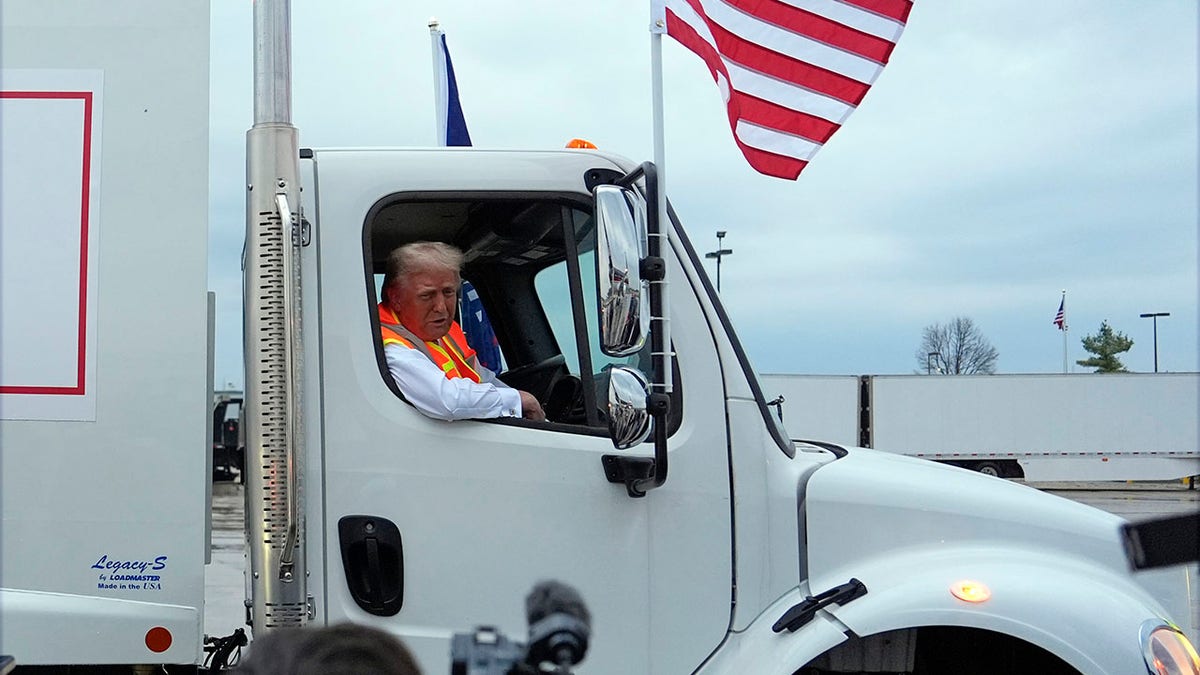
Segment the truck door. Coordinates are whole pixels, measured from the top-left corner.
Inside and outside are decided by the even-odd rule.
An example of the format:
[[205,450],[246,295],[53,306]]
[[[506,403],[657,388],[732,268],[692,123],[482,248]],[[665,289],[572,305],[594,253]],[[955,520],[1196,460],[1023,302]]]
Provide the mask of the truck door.
[[[521,642],[525,640],[524,596],[538,580],[555,579],[576,587],[591,610],[592,644],[579,673],[689,672],[717,647],[729,626],[732,570],[728,450],[719,369],[710,333],[696,303],[674,302],[678,376],[669,483],[642,499],[629,498],[623,485],[607,482],[600,458],[616,452],[604,430],[601,368],[611,361],[597,350],[590,198],[584,190],[537,193],[396,192],[363,184],[348,156],[320,157],[320,335],[322,486],[311,494],[323,494],[324,603],[318,602],[319,619],[373,624],[399,635],[417,655],[427,673],[447,672],[451,635],[488,623]],[[383,260],[394,245],[418,239],[438,239],[458,245],[466,254],[464,277],[472,281],[490,314],[504,359],[503,378],[539,396],[552,419],[542,423],[519,420],[443,422],[425,417],[399,395],[383,361],[375,312]],[[646,354],[619,361],[649,366]],[[649,457],[649,444],[626,453]],[[457,176],[467,186],[472,178],[464,167]]]

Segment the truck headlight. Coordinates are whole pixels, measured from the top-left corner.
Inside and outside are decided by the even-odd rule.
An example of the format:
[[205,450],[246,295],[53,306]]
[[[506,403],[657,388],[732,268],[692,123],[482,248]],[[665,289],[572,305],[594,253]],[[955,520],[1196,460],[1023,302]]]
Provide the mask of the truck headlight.
[[1148,671],[1151,675],[1200,675],[1200,657],[1188,639],[1179,629],[1156,620],[1151,620],[1142,625],[1141,638],[1143,654]]

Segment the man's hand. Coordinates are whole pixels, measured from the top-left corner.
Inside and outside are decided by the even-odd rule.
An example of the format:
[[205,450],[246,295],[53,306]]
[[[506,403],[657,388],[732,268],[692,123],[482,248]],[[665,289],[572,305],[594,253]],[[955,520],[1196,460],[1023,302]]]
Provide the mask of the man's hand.
[[521,401],[523,418],[538,421],[545,421],[546,417],[538,399],[531,394],[525,391],[518,390]]

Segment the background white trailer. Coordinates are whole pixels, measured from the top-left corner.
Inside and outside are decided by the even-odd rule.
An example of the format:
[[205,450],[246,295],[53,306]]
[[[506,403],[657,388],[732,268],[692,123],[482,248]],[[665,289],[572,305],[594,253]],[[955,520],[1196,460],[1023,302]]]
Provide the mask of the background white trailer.
[[862,447],[859,401],[860,397],[860,378],[856,376],[837,376],[770,374],[760,376],[764,397],[770,402],[782,396],[784,401],[771,407],[777,416],[782,410],[782,421],[790,437],[795,440],[820,440],[845,446]]
[[[835,378],[788,375],[764,375],[764,392],[768,399],[783,393],[784,422],[793,438],[827,440],[953,463],[1006,476],[1022,475],[1028,480],[1167,480],[1200,474],[1200,373],[1169,373],[1165,374],[1116,374],[945,376],[875,376]],[[852,416],[857,423],[852,429],[848,422]]]

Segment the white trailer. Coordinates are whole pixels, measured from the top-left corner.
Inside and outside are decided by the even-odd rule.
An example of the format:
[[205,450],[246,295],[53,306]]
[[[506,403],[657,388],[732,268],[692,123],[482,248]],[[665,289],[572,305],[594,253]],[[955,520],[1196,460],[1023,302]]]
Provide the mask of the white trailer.
[[1030,481],[1091,480],[1167,480],[1200,475],[1200,373],[1161,373],[1157,374],[1067,374],[936,377],[924,376],[877,376],[870,379],[870,447],[934,460],[971,463],[972,467],[1009,476],[1018,472]]
[[995,475],[1024,478],[1030,481],[1169,480],[1200,475],[1200,421],[1200,375],[1193,373],[1115,374],[944,376],[878,376],[818,378],[794,375],[767,375],[763,377],[765,396],[783,395],[784,422],[795,438],[824,438],[957,465]]
[[209,550],[206,511],[210,486],[210,329],[207,295],[209,16],[207,2],[5,2],[0,5],[0,107],[0,456],[0,652],[15,656],[19,664],[194,663],[201,652],[204,572]]
[[872,447],[862,436],[862,418],[860,404],[862,382],[858,376],[778,374],[762,374],[761,379],[764,396],[774,402],[773,409],[791,439],[818,439],[847,446]]
[[[1181,591],[1161,601],[1130,571],[1116,517],[1012,483],[908,458],[835,444],[793,443],[783,434],[681,223],[657,216],[655,169],[596,151],[301,150],[290,122],[288,6],[256,2],[256,121],[248,136],[246,299],[247,605],[253,632],[352,621],[401,635],[428,674],[448,671],[451,635],[482,623],[523,634],[519,596],[541,578],[575,585],[590,607],[594,634],[580,673],[907,673],[1010,672],[1124,674],[1144,671],[1165,658],[1176,673],[1197,667],[1187,638],[1171,617],[1186,617],[1186,568],[1166,571]],[[103,70],[103,79],[7,90],[84,92],[103,99],[103,149],[90,183],[101,207],[87,210],[99,251],[73,287],[88,301],[74,362],[49,345],[53,330],[31,342],[3,341],[5,378],[26,361],[45,362],[44,379],[2,393],[0,651],[25,664],[87,672],[195,672],[201,663],[211,389],[204,256],[207,7],[127,0],[81,9],[79,3],[5,0],[0,44],[5,68]],[[384,362],[376,305],[378,278],[392,246],[419,238],[453,242],[468,254],[464,270],[489,310],[508,369],[502,377],[541,398],[550,420],[435,421],[402,398]],[[3,243],[33,257],[62,247],[44,238],[43,212],[64,178],[90,164],[64,158],[56,171],[21,185],[38,198],[4,203]],[[16,134],[38,134],[38,108],[25,129],[5,130],[2,161],[36,164],[37,152],[9,155]],[[6,301],[0,319],[35,329],[45,313],[18,316]],[[43,278],[11,278],[6,258],[4,288],[37,286]],[[595,86],[628,85],[600,73]],[[646,341],[641,316],[656,314]],[[664,340],[664,314],[677,339]]]

